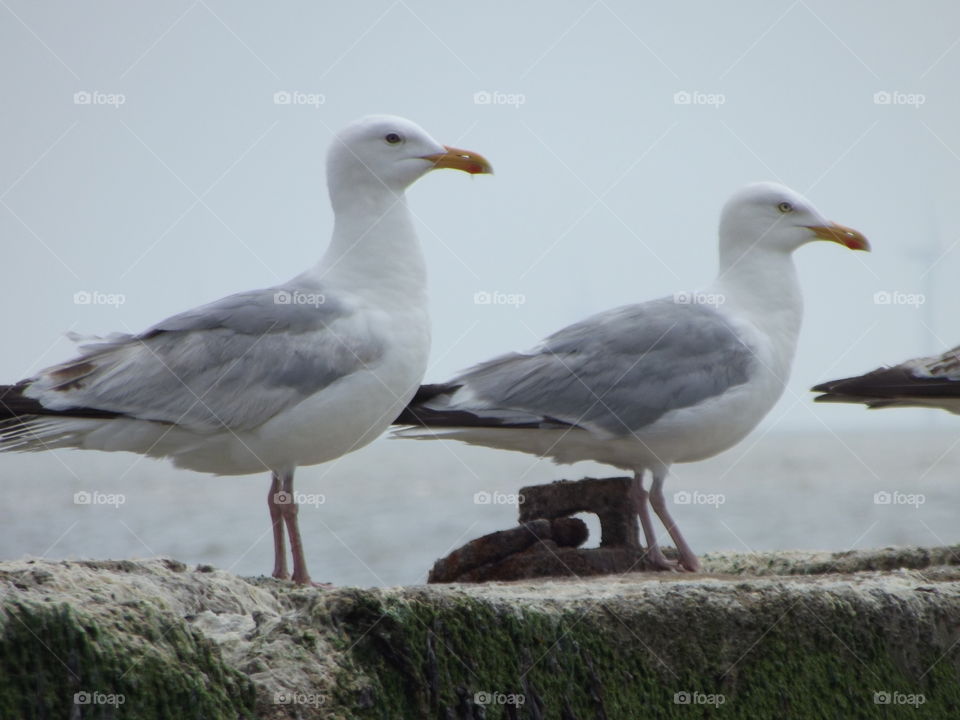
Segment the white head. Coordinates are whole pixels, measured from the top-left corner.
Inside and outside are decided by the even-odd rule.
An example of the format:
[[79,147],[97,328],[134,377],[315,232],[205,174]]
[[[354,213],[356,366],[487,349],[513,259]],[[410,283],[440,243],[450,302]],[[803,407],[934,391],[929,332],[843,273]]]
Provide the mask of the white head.
[[865,237],[857,231],[829,221],[802,195],[776,183],[764,182],[748,185],[736,192],[723,207],[720,223],[720,246],[721,266],[735,262],[746,252],[772,251],[788,254],[805,244],[817,240],[829,240],[856,250],[869,250],[869,245]]
[[415,123],[400,117],[385,115],[371,115],[353,122],[337,133],[328,150],[327,163],[327,176],[331,199],[336,204],[340,193],[357,194],[361,192],[397,195],[423,175],[435,168],[453,168],[473,174],[493,172],[490,165],[480,154],[441,145]]

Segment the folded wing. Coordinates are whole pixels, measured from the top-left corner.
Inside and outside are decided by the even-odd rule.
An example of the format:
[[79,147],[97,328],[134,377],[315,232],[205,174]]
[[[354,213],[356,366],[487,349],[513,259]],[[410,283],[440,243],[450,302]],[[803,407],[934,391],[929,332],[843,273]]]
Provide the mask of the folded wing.
[[48,420],[55,416],[97,418],[125,417],[174,424],[198,433],[256,428],[280,412],[342,378],[378,361],[384,349],[367,327],[369,320],[343,302],[331,301],[317,293],[299,295],[315,301],[300,303],[285,301],[275,288],[237,294],[169,318],[138,335],[118,335],[82,346],[80,355],[68,362],[45,369],[32,378],[0,390],[0,445],[14,433],[22,437],[25,425]]
[[755,358],[752,350],[720,312],[710,306],[677,304],[668,298],[606,311],[559,331],[529,353],[510,353],[474,367],[445,385],[424,386],[397,423],[441,427],[445,426],[540,427],[571,425],[615,436],[626,435],[652,423],[669,411],[692,406],[748,381]]

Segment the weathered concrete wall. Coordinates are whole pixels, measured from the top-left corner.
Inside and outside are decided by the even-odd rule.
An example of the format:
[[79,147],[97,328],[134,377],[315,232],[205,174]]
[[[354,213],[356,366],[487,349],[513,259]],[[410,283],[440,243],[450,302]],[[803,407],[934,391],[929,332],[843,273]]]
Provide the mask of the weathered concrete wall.
[[720,718],[960,718],[960,547],[835,554],[784,553],[706,556],[704,575],[635,574],[581,581],[415,587],[386,589],[301,589],[267,579],[246,580],[209,568],[188,569],[175,561],[111,562],[6,562],[0,566],[0,718],[344,718],[470,718],[614,719],[711,717]]

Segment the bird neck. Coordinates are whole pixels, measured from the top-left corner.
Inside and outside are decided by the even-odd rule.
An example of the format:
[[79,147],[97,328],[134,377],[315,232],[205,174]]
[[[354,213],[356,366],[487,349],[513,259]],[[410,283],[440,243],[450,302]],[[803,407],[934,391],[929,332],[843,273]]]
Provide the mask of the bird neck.
[[802,320],[802,295],[791,253],[774,248],[755,246],[748,252],[731,257],[722,253],[718,276],[714,283],[714,291],[722,296],[725,308],[738,310],[748,317],[755,326],[770,336],[780,336],[791,345],[795,344]]
[[377,299],[388,305],[399,302],[402,306],[425,303],[426,268],[421,246],[403,193],[395,193],[385,188],[376,188],[368,192],[332,198],[335,215],[334,231],[329,247],[311,274],[325,285],[339,287]]

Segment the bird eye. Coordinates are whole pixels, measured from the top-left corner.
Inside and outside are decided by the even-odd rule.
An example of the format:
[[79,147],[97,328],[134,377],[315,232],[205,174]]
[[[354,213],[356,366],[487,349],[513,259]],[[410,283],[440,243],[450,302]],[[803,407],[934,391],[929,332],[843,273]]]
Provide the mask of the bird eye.
[[398,144],[402,142],[403,138],[397,133],[389,133],[384,138],[387,143],[392,144]]
[[791,203],[785,201],[778,204],[778,210],[782,213],[786,214],[791,212],[795,209]]

